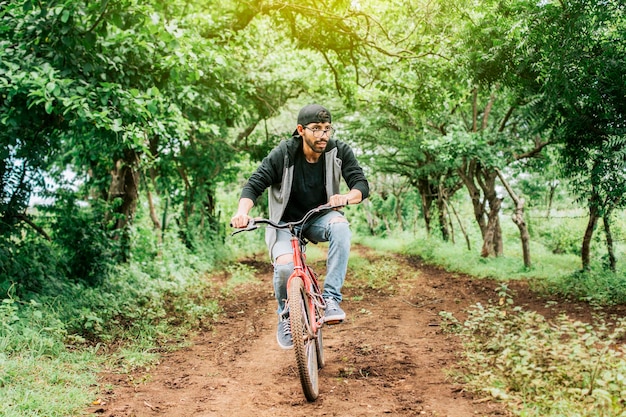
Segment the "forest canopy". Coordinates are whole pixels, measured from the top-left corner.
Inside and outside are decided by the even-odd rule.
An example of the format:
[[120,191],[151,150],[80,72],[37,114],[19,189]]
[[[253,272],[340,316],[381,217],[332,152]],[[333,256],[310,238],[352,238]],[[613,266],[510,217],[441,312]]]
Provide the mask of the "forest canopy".
[[[202,252],[224,240],[229,213],[220,211],[219,189],[237,186],[245,161],[257,161],[295,128],[294,108],[309,102],[323,102],[332,108],[339,138],[354,145],[371,178],[374,193],[366,210],[363,232],[373,234],[394,228],[411,229],[416,213],[428,232],[450,240],[455,198],[472,202],[470,218],[480,232],[480,256],[503,255],[502,204],[509,197],[526,267],[532,267],[526,209],[550,203],[557,185],[567,183],[587,214],[587,228],[579,243],[582,268],[587,270],[592,262],[591,241],[600,221],[606,237],[607,267],[616,270],[612,219],[626,204],[626,31],[625,6],[619,1],[566,0],[402,1],[351,0],[169,1],[108,0],[104,1],[0,1],[0,113],[2,152],[0,171],[0,289],[16,288],[23,294],[40,291],[54,279],[98,285],[112,266],[127,263],[137,242],[130,230],[143,206],[152,224],[151,238],[157,246],[171,229],[190,252]],[[54,269],[41,270],[37,262],[49,264],[53,258]]]

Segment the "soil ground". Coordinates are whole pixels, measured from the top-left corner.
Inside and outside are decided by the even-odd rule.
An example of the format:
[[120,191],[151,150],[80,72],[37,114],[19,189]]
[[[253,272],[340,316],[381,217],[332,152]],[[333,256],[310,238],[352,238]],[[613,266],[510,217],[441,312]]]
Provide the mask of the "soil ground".
[[[511,415],[502,404],[469,393],[449,376],[459,360],[460,339],[441,330],[439,312],[446,310],[462,320],[467,309],[477,302],[487,303],[496,297],[498,283],[448,272],[422,263],[419,259],[398,256],[393,260],[402,266],[399,275],[388,278],[391,286],[377,290],[351,279],[350,270],[347,277],[342,306],[349,317],[343,324],[323,327],[326,366],[320,370],[320,395],[316,402],[307,402],[302,392],[292,350],[283,351],[276,344],[276,307],[272,292],[270,267],[262,256],[257,260],[251,259],[242,261],[254,265],[260,277],[260,281],[239,286],[223,304],[224,314],[208,329],[198,333],[189,347],[163,355],[159,363],[150,369],[139,370],[130,375],[112,372],[101,375],[101,387],[108,387],[101,400],[87,411],[97,416],[116,417],[149,417],[156,416],[193,417],[370,416],[391,416],[466,417]],[[523,281],[508,284],[515,292],[515,303],[549,316],[565,312],[578,318],[587,315],[588,306],[563,303],[549,303],[530,292]],[[356,245],[353,249],[373,262],[380,255]],[[224,282],[225,276],[215,276],[210,279]],[[323,273],[322,264],[313,267]]]

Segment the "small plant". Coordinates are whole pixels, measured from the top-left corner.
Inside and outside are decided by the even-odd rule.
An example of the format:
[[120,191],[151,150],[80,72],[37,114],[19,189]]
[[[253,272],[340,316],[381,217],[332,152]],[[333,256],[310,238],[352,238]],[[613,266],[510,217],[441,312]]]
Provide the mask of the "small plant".
[[462,328],[462,324],[452,313],[444,311],[440,311],[439,315],[441,319],[439,326],[445,333],[456,333],[460,332]]
[[514,304],[514,291],[510,289],[507,283],[501,283],[495,290],[498,296],[498,304],[501,306],[510,306]]
[[230,277],[228,281],[228,288],[232,288],[244,283],[256,281],[256,271],[254,267],[250,266],[240,263],[234,263],[226,266],[226,271],[230,273]]
[[368,288],[376,290],[394,290],[394,284],[393,279],[400,275],[400,266],[396,263],[387,259],[380,259],[370,262],[354,262],[351,266],[351,272],[354,277],[358,279],[360,284]]

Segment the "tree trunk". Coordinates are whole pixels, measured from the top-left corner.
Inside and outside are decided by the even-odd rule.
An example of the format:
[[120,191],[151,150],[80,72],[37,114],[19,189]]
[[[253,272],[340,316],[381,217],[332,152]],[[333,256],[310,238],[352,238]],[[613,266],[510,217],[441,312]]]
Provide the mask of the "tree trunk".
[[111,172],[111,181],[108,193],[107,200],[111,202],[117,199],[121,200],[120,204],[115,208],[116,220],[112,230],[121,231],[113,238],[120,241],[120,259],[123,263],[127,261],[130,253],[130,238],[128,225],[132,223],[136,210],[138,198],[139,181],[140,177],[137,168],[138,155],[135,151],[129,150],[125,154],[124,159],[119,159],[116,163],[114,168]]
[[[500,220],[499,215],[497,215],[496,218],[496,225],[494,239],[494,252],[495,250],[496,257],[502,256],[503,254],[503,237]],[[500,210],[500,206],[498,206],[498,213]]]
[[371,208],[371,204],[369,199],[367,199],[364,203],[365,208],[364,213],[365,211],[366,222],[371,236],[374,236],[376,233],[376,223],[375,218],[372,214],[370,208]]
[[[489,208],[487,229],[490,236],[488,236],[490,240],[489,244],[492,248],[488,248],[488,256],[501,256],[503,252],[503,247],[502,234],[499,216],[502,200],[497,194],[495,184],[497,173],[496,168],[490,169],[484,168],[480,168],[480,164],[478,164],[479,168],[476,172],[476,179],[483,192],[485,201],[487,201]],[[486,247],[484,243],[482,253],[484,254]]]
[[611,230],[611,210],[608,210],[603,217],[604,228],[606,239],[607,250],[609,262],[609,267],[612,272],[616,272],[616,257],[614,251],[614,243]]
[[590,269],[590,254],[591,242],[597,223],[599,216],[598,210],[594,204],[590,204],[589,211],[589,218],[587,226],[584,235],[583,239],[581,252],[582,268],[586,271]]
[[442,235],[442,239],[446,242],[450,240],[450,232],[448,226],[447,215],[446,217],[445,201],[439,192],[436,203],[437,203],[438,214],[438,218],[440,231]]
[[502,253],[498,253],[499,241],[501,241],[501,236],[499,228],[499,221],[498,217],[501,204],[501,199],[497,198],[490,204],[490,210],[485,233],[483,239],[483,244],[481,252],[482,257],[498,256]]
[[398,222],[399,228],[400,230],[404,230],[404,223],[402,213],[402,205],[401,203],[402,199],[402,195],[401,197],[402,190],[400,190],[396,195],[394,192],[396,199],[395,211],[396,215],[396,221]]
[[446,211],[447,215],[446,220],[449,226],[450,233],[450,237],[452,244],[456,245],[455,236],[455,231],[453,222],[452,217],[452,215],[449,210],[448,210],[446,201],[444,199],[444,203],[446,207]]
[[456,218],[466,242],[468,250],[471,251],[471,243],[468,235],[453,205],[452,204],[448,204],[452,211],[455,217]]
[[553,180],[550,184],[550,188],[548,197],[547,208],[547,219],[550,219],[553,202],[556,189],[558,185],[558,182],[554,181]]
[[115,230],[122,229],[131,222],[136,210],[138,198],[138,191],[139,173],[136,168],[137,166],[138,155],[133,151],[128,150],[124,159],[120,159],[116,162],[115,167],[111,172],[111,181],[108,194],[108,201],[112,202],[116,199],[121,199],[121,203],[115,211],[119,215],[114,227]]
[[530,244],[530,238],[527,226],[526,225],[524,217],[524,207],[525,201],[517,196],[517,195],[512,189],[509,184],[504,178],[500,170],[496,170],[498,176],[515,204],[515,209],[512,216],[512,220],[517,226],[520,232],[520,236],[522,245],[523,259],[525,267],[530,268],[531,267]]
[[430,235],[431,229],[430,225],[431,219],[431,210],[433,199],[430,187],[428,180],[424,180],[420,179],[417,184],[417,188],[420,194],[422,205],[422,212],[425,223],[427,234]]
[[469,192],[472,203],[474,214],[475,219],[479,227],[483,239],[486,232],[487,227],[485,207],[484,203],[481,198],[481,192],[472,179],[468,177],[464,178],[464,183]]

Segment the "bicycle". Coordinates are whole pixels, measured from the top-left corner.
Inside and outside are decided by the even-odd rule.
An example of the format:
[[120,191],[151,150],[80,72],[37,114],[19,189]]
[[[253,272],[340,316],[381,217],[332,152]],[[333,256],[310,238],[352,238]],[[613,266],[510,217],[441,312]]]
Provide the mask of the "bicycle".
[[257,230],[261,224],[278,229],[288,229],[292,236],[291,241],[293,256],[294,270],[287,282],[287,297],[286,307],[288,311],[297,366],[302,387],[306,399],[311,402],[315,401],[319,394],[318,371],[324,367],[325,361],[323,346],[322,328],[325,324],[324,315],[326,304],[319,286],[318,276],[310,266],[306,264],[306,246],[308,242],[302,235],[305,224],[315,214],[343,206],[322,205],[307,212],[301,220],[287,223],[277,223],[267,219],[259,218],[251,219],[246,228],[235,231],[231,235],[246,231]]

